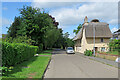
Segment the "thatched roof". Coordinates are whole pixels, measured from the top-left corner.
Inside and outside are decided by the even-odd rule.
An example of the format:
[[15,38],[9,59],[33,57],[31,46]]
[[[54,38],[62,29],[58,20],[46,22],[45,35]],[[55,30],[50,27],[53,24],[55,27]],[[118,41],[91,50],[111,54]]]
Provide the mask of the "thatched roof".
[[91,22],[87,24],[89,25],[85,27],[85,34],[87,38],[90,37],[88,38],[93,37],[93,31],[95,27],[95,37],[98,38],[102,38],[100,37],[104,38],[108,38],[112,37],[112,34],[109,28],[109,25],[106,23],[102,22],[98,22],[94,23]]
[[83,25],[83,27],[82,28],[74,38],[73,40],[77,40],[82,38],[83,29],[85,28],[85,34],[86,38],[93,38],[94,34],[93,36],[93,30],[95,27],[95,37],[98,38],[111,38],[112,36],[112,34],[109,28],[109,25],[107,23],[101,22],[89,22],[88,25]]
[[72,39],[75,40],[80,39],[82,36],[83,27],[82,27],[75,37]]

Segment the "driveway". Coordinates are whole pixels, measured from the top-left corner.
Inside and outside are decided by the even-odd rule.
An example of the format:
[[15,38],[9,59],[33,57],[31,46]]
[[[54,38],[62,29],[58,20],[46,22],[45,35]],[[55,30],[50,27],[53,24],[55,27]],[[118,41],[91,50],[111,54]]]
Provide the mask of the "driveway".
[[52,58],[47,70],[44,76],[44,78],[118,78],[118,68],[113,67],[99,62],[92,60],[89,59],[79,55],[80,54],[66,54],[64,50],[57,50],[53,52],[54,54],[53,53]]

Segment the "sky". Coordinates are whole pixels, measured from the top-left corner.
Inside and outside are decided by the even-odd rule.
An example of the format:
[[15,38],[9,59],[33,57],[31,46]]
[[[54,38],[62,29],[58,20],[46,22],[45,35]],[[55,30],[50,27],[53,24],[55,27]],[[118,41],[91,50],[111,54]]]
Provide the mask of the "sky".
[[80,2],[51,2],[48,0],[31,0],[30,2],[26,1],[27,2],[10,2],[6,1],[2,2],[2,6],[0,6],[0,14],[2,13],[2,15],[0,15],[0,21],[0,25],[2,25],[2,34],[6,34],[8,29],[5,27],[10,27],[10,26],[14,20],[15,16],[20,16],[18,8],[19,9],[23,7],[23,5],[35,7],[42,8],[44,8],[46,11],[47,12],[54,17],[57,22],[59,22],[59,26],[58,27],[63,29],[63,32],[69,32],[70,36],[68,37],[72,38],[76,35],[73,32],[74,28],[75,30],[79,24],[83,24],[85,16],[87,16],[89,22],[93,19],[97,19],[101,22],[105,22],[108,23],[110,28],[111,32],[117,31],[118,27],[118,2],[108,2],[105,0],[103,0],[107,2],[100,2],[99,0],[98,0],[99,2],[95,2],[92,0],[91,1],[93,2],[86,2],[88,1]]

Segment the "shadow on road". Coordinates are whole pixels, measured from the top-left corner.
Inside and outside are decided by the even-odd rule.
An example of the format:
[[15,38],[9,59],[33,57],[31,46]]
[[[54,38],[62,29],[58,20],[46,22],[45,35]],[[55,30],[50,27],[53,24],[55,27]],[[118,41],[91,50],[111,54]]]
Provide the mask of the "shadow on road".
[[66,50],[62,49],[54,49],[52,53],[52,55],[59,54],[66,54]]

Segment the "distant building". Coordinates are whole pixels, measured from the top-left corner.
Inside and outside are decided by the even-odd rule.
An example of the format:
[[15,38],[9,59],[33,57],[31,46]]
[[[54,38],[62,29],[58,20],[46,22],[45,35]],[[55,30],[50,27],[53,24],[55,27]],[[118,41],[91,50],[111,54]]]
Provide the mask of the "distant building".
[[120,39],[120,29],[119,27],[118,31],[114,32],[113,35],[112,39]]
[[97,19],[95,19],[90,22],[88,22],[88,20],[87,15],[84,20],[84,22],[82,26],[82,27],[78,33],[74,38],[73,40],[75,41],[75,46],[74,44],[75,50],[76,52],[85,53],[83,52],[87,49],[88,50],[93,50],[94,46],[94,32],[95,34],[95,51],[100,51],[105,52],[109,50],[108,44],[109,42],[109,40],[112,36],[112,34],[109,28],[109,24],[103,22],[99,22],[99,20]]

